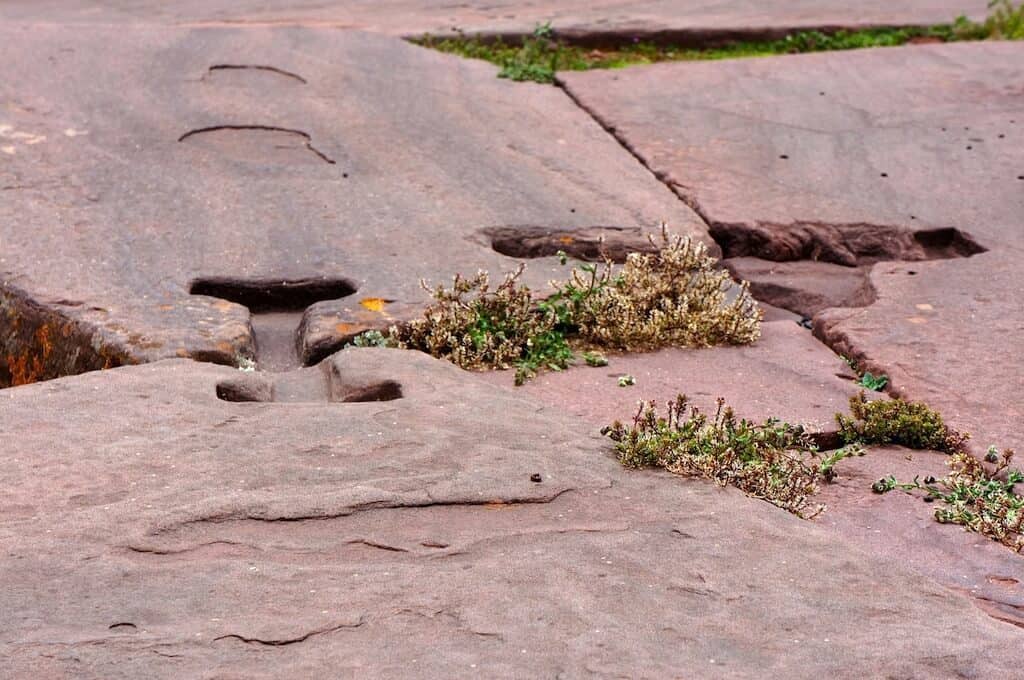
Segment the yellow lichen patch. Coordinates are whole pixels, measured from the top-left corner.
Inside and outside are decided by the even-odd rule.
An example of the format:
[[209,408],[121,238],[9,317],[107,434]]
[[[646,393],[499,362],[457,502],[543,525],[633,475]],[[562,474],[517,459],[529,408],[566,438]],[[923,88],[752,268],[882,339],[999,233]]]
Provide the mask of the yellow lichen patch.
[[340,322],[334,328],[335,332],[343,336],[359,334],[369,329],[369,327],[359,324],[355,324],[344,322]]
[[559,242],[564,245],[569,245],[574,243],[575,239],[571,236],[566,235],[559,238]]
[[381,298],[371,297],[361,299],[359,304],[366,309],[378,313],[383,312],[388,300]]

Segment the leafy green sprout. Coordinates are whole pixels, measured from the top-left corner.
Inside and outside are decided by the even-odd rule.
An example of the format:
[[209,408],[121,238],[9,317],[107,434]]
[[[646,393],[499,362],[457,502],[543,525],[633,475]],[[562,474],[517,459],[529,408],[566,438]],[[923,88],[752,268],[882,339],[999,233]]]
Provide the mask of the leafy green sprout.
[[625,387],[632,386],[636,384],[636,380],[634,376],[627,374],[618,377],[617,383],[619,387]]
[[874,375],[870,372],[865,372],[860,378],[858,384],[862,387],[875,391],[881,391],[888,385],[888,378],[885,374]]
[[589,351],[583,353],[583,359],[588,366],[595,367],[600,367],[607,366],[609,362],[607,358],[602,354],[598,352]]

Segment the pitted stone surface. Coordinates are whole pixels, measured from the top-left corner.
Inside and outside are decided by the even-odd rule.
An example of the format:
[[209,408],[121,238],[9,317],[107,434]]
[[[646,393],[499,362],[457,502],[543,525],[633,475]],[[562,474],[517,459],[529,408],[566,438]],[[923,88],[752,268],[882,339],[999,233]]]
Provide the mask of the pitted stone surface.
[[392,378],[403,384],[404,398],[382,403],[316,404],[231,403],[217,399],[216,385],[239,375],[231,369],[180,360],[100,372],[3,391],[0,429],[17,431],[0,454],[8,492],[0,508],[2,668],[15,677],[270,677],[371,675],[375,677],[653,676],[762,677],[767,672],[793,678],[1012,676],[1018,669],[1022,631],[987,617],[966,599],[883,558],[848,547],[837,535],[735,491],[659,473],[625,471],[613,460],[606,443],[560,414],[421,354],[360,348],[336,355],[328,368],[343,380]]
[[769,6],[748,0],[681,2],[674,0],[625,1],[621,0],[474,0],[456,3],[441,0],[335,0],[327,2],[304,0],[248,0],[216,1],[182,0],[172,3],[150,0],[110,3],[82,0],[8,0],[0,6],[0,15],[11,19],[111,23],[129,22],[258,24],[277,23],[323,24],[403,35],[470,33],[522,35],[530,33],[538,24],[550,21],[562,34],[593,39],[649,37],[694,41],[703,39],[780,33],[791,29],[833,27],[850,28],[948,23],[963,13],[977,19],[986,16],[986,0],[906,0],[896,4],[882,0],[867,0],[854,4],[832,0],[778,0]]
[[[226,363],[254,351],[247,310],[238,304],[188,293],[196,279],[232,279],[272,283],[333,277],[350,282],[357,292],[337,302],[318,302],[309,313],[301,346],[320,355],[352,333],[416,311],[426,298],[418,280],[447,281],[456,272],[511,270],[517,261],[494,252],[481,230],[515,224],[573,230],[603,225],[656,230],[659,221],[710,243],[703,223],[556,88],[499,81],[492,66],[441,54],[391,38],[331,29],[250,27],[246,28],[69,27],[7,24],[0,28],[0,95],[7,103],[1,114],[0,284],[26,292],[31,304],[79,326],[85,342],[132,361],[187,356]],[[532,262],[529,282],[542,287],[558,267],[554,257]]]
[[[721,243],[741,233],[748,244],[763,240],[762,257],[772,259],[828,259],[838,264],[871,264],[886,247],[905,257],[907,246],[937,247],[950,227],[968,235],[989,252],[929,262],[879,262],[869,276],[877,300],[864,308],[818,312],[815,332],[837,351],[858,359],[873,372],[889,374],[891,389],[908,398],[926,400],[958,426],[974,433],[973,445],[982,451],[990,444],[1021,448],[1018,423],[1024,406],[1019,389],[1024,382],[1024,297],[1024,109],[1020,84],[1024,78],[1024,44],[988,42],[894,48],[717,63],[660,65],[617,72],[565,74],[568,90],[706,217]],[[792,270],[781,266],[780,286]],[[860,254],[843,262],[843,251]],[[761,276],[759,284],[771,284],[772,276]]]

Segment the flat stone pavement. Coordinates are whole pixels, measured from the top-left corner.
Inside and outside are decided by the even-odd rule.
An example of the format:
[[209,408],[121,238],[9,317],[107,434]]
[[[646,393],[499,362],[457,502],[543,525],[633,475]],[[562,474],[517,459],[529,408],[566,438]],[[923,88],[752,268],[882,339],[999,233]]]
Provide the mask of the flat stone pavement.
[[[819,498],[830,507],[812,522],[705,482],[622,468],[596,430],[610,420],[631,418],[637,401],[688,392],[707,409],[722,395],[748,418],[781,416],[829,434],[833,415],[857,389],[840,352],[892,378],[894,393],[926,400],[985,444],[1020,445],[1022,187],[1021,47],[1011,44],[929,46],[566,75],[560,88],[497,81],[494,68],[340,26],[397,34],[452,30],[519,34],[552,17],[559,31],[691,38],[769,33],[779,27],[944,22],[975,6],[791,3],[776,7],[602,3],[435,6],[403,3],[14,3],[0,5],[0,385],[78,375],[0,391],[1,464],[8,493],[0,500],[0,674],[12,677],[579,677],[1015,677],[1024,626],[1024,561],[998,544],[931,519],[932,507],[906,495],[868,493],[878,476],[942,473],[944,456],[889,447],[848,462]],[[527,259],[526,281],[536,289],[563,273],[554,252],[590,257],[599,236],[623,250],[637,245],[662,220],[727,255],[726,266],[776,309],[753,347],[611,356],[611,365],[545,375],[515,391],[509,372],[477,376],[417,353],[338,348],[355,333],[415,315],[427,299],[417,280],[447,281],[453,272],[508,271]],[[252,357],[262,370],[246,373],[224,366]],[[622,372],[638,377],[633,388],[615,385]],[[813,316],[815,335],[793,322]]]
[[[247,312],[290,312],[294,318],[281,320],[286,336],[301,324],[297,362],[314,363],[361,330],[413,315],[428,298],[418,281],[447,282],[456,271],[511,271],[519,261],[493,249],[489,229],[586,231],[592,244],[603,231],[642,245],[661,220],[717,249],[702,221],[556,88],[498,80],[492,67],[372,34],[312,28],[121,28],[7,25],[0,28],[0,95],[6,103],[0,128],[0,182],[5,200],[0,205],[0,268],[11,326],[0,337],[9,365],[0,364],[0,384],[22,382],[36,360],[63,375],[87,368],[183,356],[231,364],[258,351]],[[526,276],[536,290],[564,271],[553,256],[565,244],[554,239],[545,259],[534,261]],[[13,348],[32,344],[31,357]]]
[[671,0],[624,1],[620,0],[495,0],[452,3],[440,0],[289,0],[281,3],[262,0],[181,0],[171,3],[154,0],[132,0],[110,3],[75,0],[8,0],[0,5],[0,17],[18,21],[50,21],[96,23],[277,24],[329,25],[405,36],[444,35],[460,33],[519,36],[531,33],[538,24],[550,21],[561,35],[599,42],[638,38],[649,38],[687,42],[735,37],[776,37],[797,29],[922,25],[949,23],[962,14],[979,19],[986,15],[986,0],[907,0],[897,3],[875,0],[852,3],[835,0],[777,0],[769,5],[749,0],[682,2]]
[[[834,349],[889,377],[895,393],[926,401],[975,435],[975,446],[1024,447],[1017,423],[1024,412],[1019,386],[1024,385],[1024,92],[1024,43],[964,43],[721,62],[664,64],[641,69],[567,74],[562,77],[568,91],[701,215],[739,274],[752,273],[763,300],[815,313],[815,333]],[[830,291],[818,282],[833,278],[826,267],[840,267],[871,284],[867,292],[856,279]],[[856,303],[860,308],[822,309],[832,294],[832,305]],[[752,267],[750,256],[773,261],[770,267]]]
[[[760,677],[1011,677],[1019,668],[1020,631],[985,615],[960,595],[901,569],[895,558],[851,548],[832,532],[736,492],[655,472],[627,472],[614,460],[604,442],[579,421],[422,354],[383,349],[348,349],[314,369],[325,391],[303,403],[225,401],[217,396],[269,396],[268,377],[183,359],[112,370],[0,391],[0,430],[11,432],[3,451],[6,494],[0,507],[1,665],[7,677],[517,677],[641,676]],[[387,382],[395,399],[363,403],[342,400]]]

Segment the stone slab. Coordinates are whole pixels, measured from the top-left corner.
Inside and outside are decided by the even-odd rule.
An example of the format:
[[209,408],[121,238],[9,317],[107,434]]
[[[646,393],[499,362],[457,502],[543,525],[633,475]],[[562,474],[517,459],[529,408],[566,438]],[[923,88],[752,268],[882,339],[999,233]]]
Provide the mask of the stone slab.
[[[661,406],[684,393],[704,412],[714,414],[719,396],[735,409],[737,416],[760,422],[771,417],[806,426],[811,432],[835,432],[835,412],[847,413],[849,398],[862,391],[848,365],[794,321],[763,322],[761,339],[749,346],[695,349],[670,348],[648,353],[606,354],[610,364],[603,367],[575,366],[564,372],[544,372],[515,391],[589,422],[596,430],[615,421],[630,422],[640,402],[654,400]],[[500,386],[513,383],[512,371],[481,373],[482,378]],[[619,376],[632,375],[637,384],[627,387],[618,387]]]
[[[556,88],[499,81],[493,67],[367,33],[298,27],[199,28],[34,26],[5,23],[0,29],[0,191],[0,285],[9,322],[3,327],[0,385],[19,364],[66,367],[61,372],[177,356],[231,363],[256,351],[246,308],[293,312],[296,328],[306,307],[321,298],[342,300],[313,304],[307,325],[316,336],[297,338],[304,358],[323,356],[354,333],[417,312],[427,298],[419,279],[448,282],[455,272],[509,271],[518,261],[493,251],[485,230],[511,227],[583,230],[609,226],[640,234],[667,220],[674,230],[710,242],[704,224]],[[541,288],[558,268],[555,257],[535,260],[526,276]],[[189,294],[198,281],[206,295]]]
[[[656,676],[838,678],[885,677],[1010,677],[1019,671],[1023,631],[988,617],[967,600],[885,558],[848,547],[835,533],[736,492],[662,473],[624,471],[612,457],[606,443],[561,414],[418,353],[355,348],[336,355],[319,369],[331,399],[298,403],[271,402],[274,376],[179,360],[94,373],[1,391],[0,430],[10,434],[0,455],[8,491],[0,507],[1,665],[13,677],[389,677]],[[402,398],[373,402],[339,403],[349,387],[398,382]]]
[[862,309],[834,309],[823,312],[815,322],[815,333],[836,349],[864,363],[867,369],[888,374],[896,393],[924,401],[941,412],[953,426],[972,432],[971,446],[980,454],[990,445],[1024,451],[1024,435],[1019,424],[1024,420],[1024,272],[1019,255],[1008,250],[980,255],[968,260],[919,263],[883,263],[875,266],[870,277],[879,298],[870,306]]
[[[1019,388],[1024,382],[1021,287],[1024,280],[1024,80],[1024,42],[987,42],[920,46],[713,63],[657,65],[618,72],[566,74],[563,78],[569,91],[706,218],[727,255],[753,255],[772,260],[826,260],[834,264],[873,266],[870,279],[877,301],[865,308],[819,312],[816,334],[836,350],[859,360],[873,372],[888,374],[893,392],[929,402],[958,426],[975,433],[974,445],[982,451],[990,443],[1021,448],[1018,424],[1024,405]],[[777,283],[786,284],[785,266]]]
[[729,256],[757,252],[728,252],[727,241],[769,252],[767,259],[831,259],[841,264],[846,254],[857,260],[891,259],[924,259],[929,256],[900,234],[955,228],[972,235],[983,248],[1024,247],[1024,231],[1019,228],[1024,201],[1024,120],[1020,83],[1024,75],[1024,42],[984,42],[885,48],[755,59],[662,64],[621,70],[561,74],[570,94],[602,121],[659,175],[706,217]]
[[531,33],[536,25],[549,21],[564,35],[592,41],[652,38],[685,42],[755,36],[776,36],[796,29],[920,25],[950,22],[963,13],[977,19],[986,16],[986,0],[909,0],[898,3],[868,0],[853,5],[835,0],[780,0],[768,6],[749,0],[678,2],[671,0],[624,1],[620,0],[533,0],[526,2],[511,0],[473,0],[457,3],[440,0],[335,0],[328,2],[302,0],[241,0],[204,2],[189,0],[168,3],[157,0],[133,0],[114,4],[83,0],[7,0],[0,8],[0,15],[11,19],[48,21],[254,24],[283,23],[322,24],[411,36],[457,33],[519,36]]

